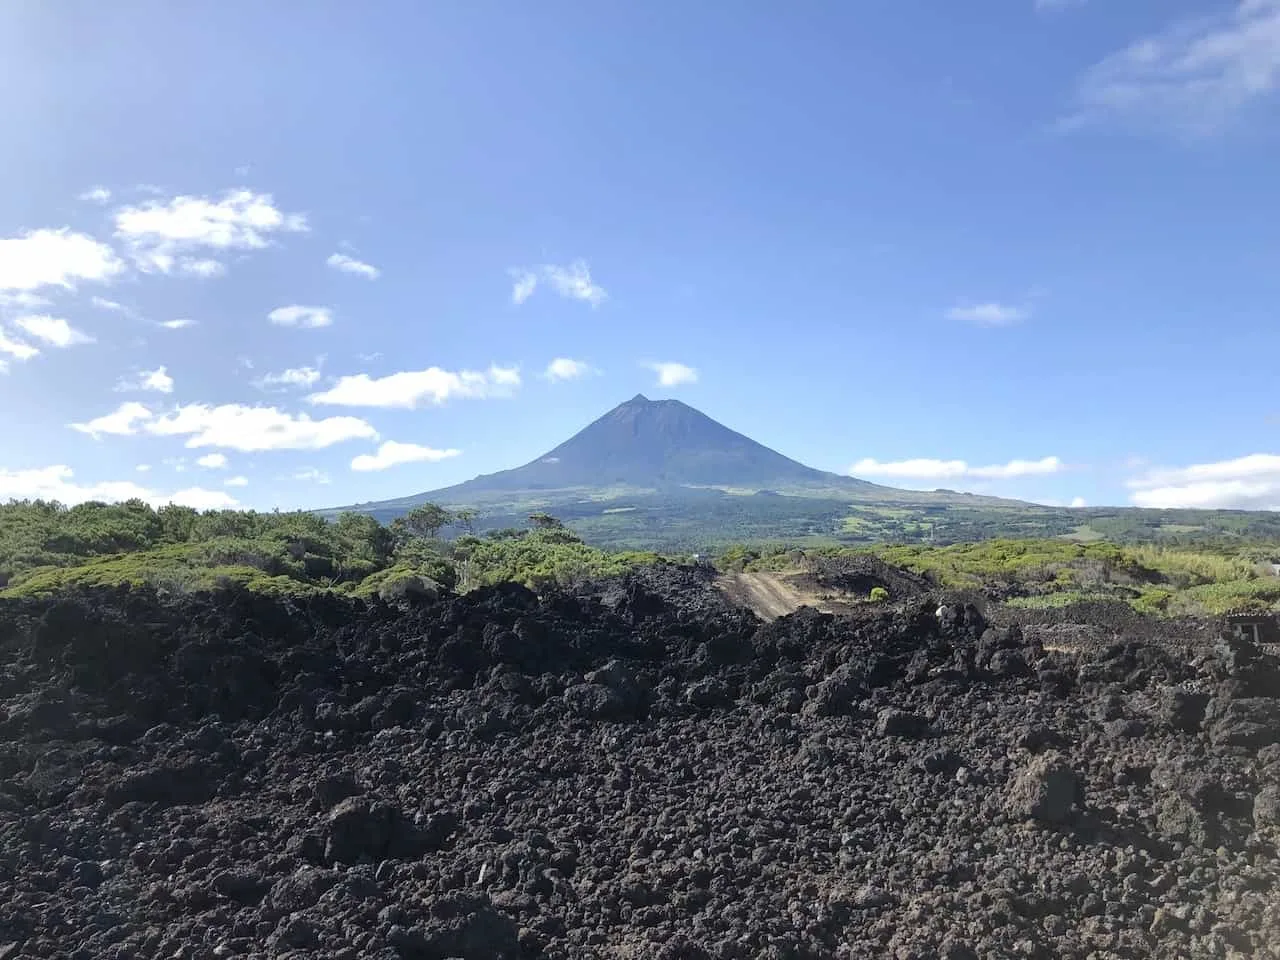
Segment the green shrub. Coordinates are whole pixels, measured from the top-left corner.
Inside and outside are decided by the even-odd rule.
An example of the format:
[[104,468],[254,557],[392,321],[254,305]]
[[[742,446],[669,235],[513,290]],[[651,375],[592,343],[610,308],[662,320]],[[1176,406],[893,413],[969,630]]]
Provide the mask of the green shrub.
[[875,603],[882,603],[888,601],[890,596],[888,590],[881,586],[875,586],[870,590],[869,597],[870,602]]
[[265,513],[232,510],[201,512],[174,505],[155,510],[138,500],[114,505],[91,503],[68,508],[56,503],[27,501],[0,505],[0,590],[6,595],[48,593],[76,585],[153,585],[177,592],[215,588],[220,581],[270,593],[338,589],[347,594],[373,597],[392,575],[424,577],[450,590],[459,588],[459,562],[468,574],[464,589],[509,579],[539,588],[617,573],[635,564],[655,561],[654,554],[611,554],[586,545],[572,531],[554,524],[544,529],[508,531],[487,539],[464,535],[453,546],[400,525],[398,534],[368,515],[346,512],[331,523],[309,512]]
[[434,557],[425,562],[400,562],[393,566],[374,573],[362,580],[351,592],[356,596],[367,599],[377,598],[383,590],[398,582],[405,582],[413,578],[422,578],[433,582],[448,590],[453,590],[457,584],[457,572],[452,563],[439,557]]

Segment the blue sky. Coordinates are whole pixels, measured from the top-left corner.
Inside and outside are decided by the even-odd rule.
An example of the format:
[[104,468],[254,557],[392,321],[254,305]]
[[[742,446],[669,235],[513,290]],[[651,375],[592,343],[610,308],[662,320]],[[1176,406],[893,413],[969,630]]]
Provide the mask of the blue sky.
[[1280,507],[1280,407],[1272,361],[1280,344],[1280,0],[839,4],[537,3],[142,1],[76,5],[19,0],[0,6],[0,177],[0,411],[0,497],[175,499],[203,506],[312,507],[410,494],[528,461],[632,394],[677,398],[805,463],[899,485],[968,489],[1057,503]]

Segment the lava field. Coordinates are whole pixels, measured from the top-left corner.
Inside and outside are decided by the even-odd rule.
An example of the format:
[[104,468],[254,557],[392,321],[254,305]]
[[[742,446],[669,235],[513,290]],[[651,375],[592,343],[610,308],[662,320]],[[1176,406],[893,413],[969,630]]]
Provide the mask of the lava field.
[[1147,635],[1060,649],[1027,625],[988,625],[975,607],[927,596],[841,618],[804,610],[771,623],[723,606],[695,571],[674,569],[543,599],[516,585],[399,606],[331,598],[291,601],[228,593],[166,599],[144,591],[83,593],[49,601],[0,601],[0,957],[68,958],[496,958],[705,958],[1268,957],[1280,955],[1280,662],[1248,643]]

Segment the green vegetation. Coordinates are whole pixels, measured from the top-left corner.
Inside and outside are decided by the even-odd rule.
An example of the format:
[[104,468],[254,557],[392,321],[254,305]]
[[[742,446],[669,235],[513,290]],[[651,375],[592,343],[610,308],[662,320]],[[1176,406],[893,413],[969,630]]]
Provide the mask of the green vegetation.
[[1127,545],[1095,541],[1085,542],[1056,539],[1000,539],[943,546],[912,544],[808,549],[800,560],[786,547],[731,546],[717,557],[721,569],[778,570],[794,567],[805,558],[838,558],[870,554],[923,575],[942,587],[979,590],[1018,607],[1061,607],[1080,600],[1107,599],[1124,601],[1140,612],[1157,615],[1217,615],[1232,609],[1280,610],[1280,578],[1274,574],[1270,560],[1280,554],[1280,547],[1241,543],[1197,548],[1147,544]]
[[[69,508],[43,501],[0,504],[0,595],[41,595],[77,586],[146,585],[179,593],[235,585],[275,595],[333,591],[369,598],[424,584],[465,591],[503,581],[516,581],[538,590],[616,573],[658,559],[653,552],[606,550],[583,542],[580,522],[571,527],[543,509],[524,514],[509,525],[476,534],[477,517],[469,511],[450,512],[434,504],[419,505],[386,526],[370,515],[348,512],[328,520],[311,513],[200,512],[175,505],[156,510],[139,500],[116,504],[88,503]],[[1218,614],[1228,609],[1280,609],[1280,582],[1271,565],[1280,558],[1280,536],[1266,540],[1218,529],[1193,545],[1176,540],[1191,535],[1186,529],[1156,542],[1127,544],[1098,539],[1098,523],[1091,521],[1089,535],[996,539],[949,544],[844,545],[815,536],[722,546],[715,555],[720,570],[792,570],[811,558],[869,554],[922,574],[944,587],[979,590],[1015,605],[1045,607],[1098,598],[1123,600],[1141,612],[1161,615]],[[713,514],[723,499],[704,496],[696,501]],[[886,522],[907,522],[895,512]]]
[[544,526],[513,536],[506,534],[490,538],[465,537],[453,542],[452,551],[466,588],[507,581],[520,582],[536,590],[555,585],[568,585],[586,578],[615,575],[633,566],[656,562],[657,554],[632,552],[605,552],[586,544],[574,534],[562,528]]
[[439,538],[447,526],[467,531],[474,516],[468,512],[450,513],[433,504],[421,505],[387,526],[366,514],[343,513],[331,522],[311,513],[258,513],[251,511],[199,511],[171,505],[157,510],[138,500],[118,504],[88,503],[69,508],[54,503],[27,501],[0,505],[0,596],[42,595],[77,586],[148,586],[180,593],[235,585],[270,594],[304,594],[328,589],[369,598],[392,586],[416,577],[450,589],[467,589],[510,579],[538,589],[586,577],[617,573],[631,565],[655,561],[654,554],[609,553],[587,545],[547,513],[530,519],[534,529],[505,529],[480,537],[466,533],[452,542]]
[[889,600],[889,593],[887,589],[881,586],[876,586],[871,589],[869,593],[869,600],[873,603],[882,603]]
[[[712,552],[740,543],[780,542],[809,548],[887,543],[944,545],[993,539],[1061,539],[1076,542],[1145,543],[1174,547],[1232,547],[1245,544],[1280,543],[1280,513],[1195,510],[1142,510],[1131,508],[1059,508],[946,493],[941,502],[925,502],[905,491],[879,492],[873,501],[834,490],[799,493],[691,488],[658,491],[621,488],[577,489],[513,492],[508,499],[476,504],[471,526],[474,533],[527,525],[529,515],[549,512],[589,543],[609,550],[655,550],[670,554]],[[409,500],[368,507],[371,515],[388,524],[413,504]],[[443,528],[446,536],[462,532],[457,524]]]

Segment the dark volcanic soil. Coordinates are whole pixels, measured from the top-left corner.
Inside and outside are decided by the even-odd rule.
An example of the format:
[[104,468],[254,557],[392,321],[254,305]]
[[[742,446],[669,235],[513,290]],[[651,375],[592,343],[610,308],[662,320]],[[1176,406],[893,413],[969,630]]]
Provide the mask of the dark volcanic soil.
[[919,603],[843,621],[806,610],[768,625],[719,607],[689,580],[667,600],[637,581],[591,599],[537,598],[521,588],[494,589],[404,610],[329,599],[294,605],[228,594],[165,603],[145,594],[92,594],[44,604],[0,602],[0,958],[248,957],[445,958],[1168,957],[1276,956],[1280,948],[1280,679],[1275,662],[1237,645],[1191,662],[1156,645],[1047,653],[1015,628],[985,628],[975,609]]

